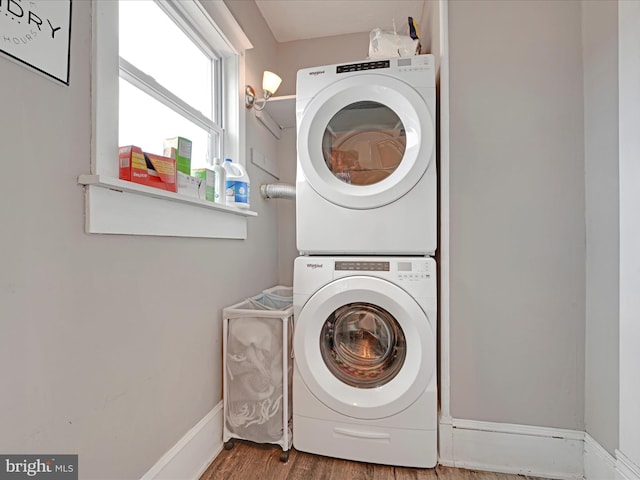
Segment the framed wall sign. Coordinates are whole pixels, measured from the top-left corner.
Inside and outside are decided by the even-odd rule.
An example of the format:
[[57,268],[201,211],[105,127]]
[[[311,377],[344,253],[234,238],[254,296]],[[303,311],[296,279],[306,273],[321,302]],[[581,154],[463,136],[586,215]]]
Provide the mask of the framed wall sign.
[[72,0],[0,0],[0,52],[67,85],[69,84],[69,69],[71,22],[71,6]]

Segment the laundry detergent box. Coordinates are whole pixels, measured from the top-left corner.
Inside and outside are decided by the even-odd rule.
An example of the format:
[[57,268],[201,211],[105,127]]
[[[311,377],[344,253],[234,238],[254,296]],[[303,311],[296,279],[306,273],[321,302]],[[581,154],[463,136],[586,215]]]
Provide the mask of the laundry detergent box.
[[183,195],[194,198],[204,199],[204,196],[200,197],[200,191],[203,180],[194,176],[187,175],[179,171],[177,173],[177,193]]
[[193,169],[193,175],[201,180],[200,193],[200,198],[208,201],[215,202],[215,173],[212,169],[204,168]]
[[177,187],[176,178],[177,174],[176,167],[176,160],[171,158],[144,152],[139,147],[130,145],[119,148],[119,178],[125,180],[173,192],[177,192]]
[[191,175],[191,166],[192,144],[191,140],[189,140],[183,137],[172,137],[164,140],[164,156],[170,157],[176,159],[177,171],[190,175]]

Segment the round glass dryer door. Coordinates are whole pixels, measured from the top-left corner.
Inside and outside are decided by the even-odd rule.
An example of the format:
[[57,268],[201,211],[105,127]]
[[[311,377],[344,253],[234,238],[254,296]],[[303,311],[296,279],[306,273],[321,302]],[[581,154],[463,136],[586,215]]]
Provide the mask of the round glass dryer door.
[[417,400],[435,374],[435,338],[430,320],[420,306],[406,291],[381,278],[364,276],[351,276],[334,280],[314,293],[297,314],[294,332],[294,357],[300,377],[315,397],[326,406],[341,414],[360,419],[374,419],[387,417],[403,410]]
[[431,164],[435,162],[435,132],[433,115],[420,92],[400,80],[382,75],[363,74],[338,81],[318,93],[305,107],[303,112],[298,112],[298,160],[301,173],[313,189],[326,200],[343,207],[358,209],[376,208],[391,203],[404,195],[415,186]]
[[327,168],[338,179],[347,184],[363,186],[377,183],[385,179],[395,171],[403,160],[406,147],[406,136],[403,122],[394,111],[382,103],[370,101],[359,101],[346,106],[338,111],[329,121],[324,133],[322,143],[322,151]]

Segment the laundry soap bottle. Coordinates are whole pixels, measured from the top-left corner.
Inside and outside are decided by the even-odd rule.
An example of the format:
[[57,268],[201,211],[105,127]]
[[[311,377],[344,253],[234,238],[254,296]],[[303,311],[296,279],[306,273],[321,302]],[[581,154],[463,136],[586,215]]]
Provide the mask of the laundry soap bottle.
[[248,209],[250,205],[250,180],[247,172],[242,165],[233,163],[231,159],[227,158],[224,163],[223,166],[226,173],[226,201],[227,205],[234,205],[240,208]]

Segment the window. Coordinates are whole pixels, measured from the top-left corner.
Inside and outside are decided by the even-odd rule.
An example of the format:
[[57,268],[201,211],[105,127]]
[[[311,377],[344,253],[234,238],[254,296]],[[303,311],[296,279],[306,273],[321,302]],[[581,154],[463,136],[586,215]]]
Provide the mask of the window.
[[93,110],[93,131],[91,175],[81,175],[78,182],[86,186],[86,231],[92,233],[121,233],[128,234],[246,238],[246,217],[256,214],[144,186],[119,180],[117,154],[119,145],[134,144],[151,153],[162,153],[164,139],[177,136],[189,138],[193,142],[192,167],[204,166],[214,156],[229,157],[243,161],[244,110],[239,93],[244,75],[243,52],[252,46],[223,2],[207,2],[206,7],[198,0],[122,0],[115,2],[93,0],[92,106]]
[[[223,155],[222,95],[221,74],[222,61],[212,45],[200,39],[197,33],[188,23],[183,21],[169,3],[157,3],[152,0],[140,1],[120,0],[119,19],[119,57],[120,71],[119,94],[119,145],[135,144],[150,153],[163,154],[163,139],[180,136],[190,139],[193,145],[192,162],[195,168],[206,166],[209,160]],[[140,31],[141,18],[145,23],[144,34]]]

